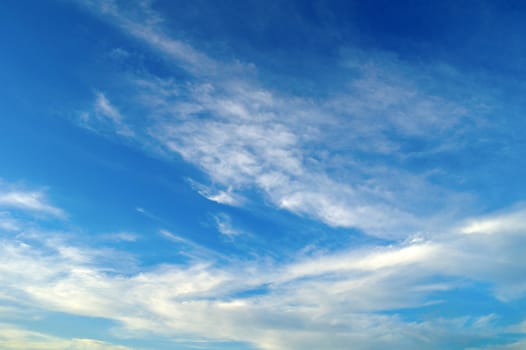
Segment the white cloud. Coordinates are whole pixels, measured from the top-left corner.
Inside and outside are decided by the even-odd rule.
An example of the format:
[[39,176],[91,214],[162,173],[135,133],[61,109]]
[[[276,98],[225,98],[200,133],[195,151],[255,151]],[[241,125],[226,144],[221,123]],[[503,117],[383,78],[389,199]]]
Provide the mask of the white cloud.
[[108,57],[109,57],[117,61],[121,61],[124,60],[130,56],[130,52],[122,48],[117,47],[108,52]]
[[519,207],[513,211],[470,220],[461,228],[461,232],[465,234],[498,234],[515,233],[526,234],[526,209]]
[[105,240],[114,241],[130,242],[134,242],[138,240],[140,236],[134,233],[126,232],[117,232],[119,233],[115,233],[107,234],[103,236]]
[[219,203],[233,206],[237,206],[241,205],[244,201],[238,194],[233,193],[231,186],[225,190],[221,190],[208,187],[191,179],[187,179],[191,186],[202,196],[212,201]]
[[95,107],[97,112],[98,112],[110,119],[116,124],[122,123],[122,117],[120,113],[110,102],[103,93],[99,92],[96,95]]
[[109,100],[103,92],[97,92],[95,102],[95,114],[99,121],[102,119],[109,121],[109,122],[115,130],[116,133],[122,136],[129,137],[134,136],[134,133],[124,121],[123,117],[119,111]]
[[[383,311],[417,307],[440,301],[436,294],[463,287],[468,282],[487,282],[494,286],[495,295],[505,302],[525,295],[524,254],[520,248],[526,243],[523,235],[475,235],[453,234],[444,236],[438,241],[415,240],[390,246],[370,246],[331,253],[311,252],[309,257],[292,258],[293,262],[278,265],[265,259],[248,261],[220,259],[217,254],[164,229],[160,233],[193,258],[182,264],[167,264],[130,270],[100,259],[101,252],[73,245],[62,239],[54,239],[44,232],[24,241],[24,236],[0,240],[0,297],[25,305],[35,305],[44,310],[58,311],[89,317],[100,317],[116,321],[127,336],[139,337],[146,333],[161,334],[172,338],[198,342],[233,341],[245,342],[263,350],[321,348],[346,349],[351,342],[358,349],[382,349],[388,347],[415,349],[446,349],[461,337],[464,344],[471,344],[500,330],[493,325],[496,315],[415,322],[404,321],[395,315],[382,315]],[[46,244],[34,244],[39,239]]]
[[96,14],[110,20],[114,24],[122,28],[125,33],[144,41],[155,49],[164,52],[168,54],[180,64],[194,74],[214,74],[216,63],[205,55],[183,42],[169,38],[157,27],[163,21],[162,17],[151,8],[149,1],[141,1],[135,6],[118,6],[118,2],[102,0],[79,0],[80,4],[91,10]]
[[129,138],[134,137],[135,133],[126,122],[125,119],[119,110],[108,98],[103,92],[95,92],[95,99],[91,112],[84,111],[80,113],[78,121],[80,126],[96,132],[105,134],[108,133],[114,133],[122,137]]
[[47,203],[44,193],[36,191],[30,191],[14,190],[7,188],[0,188],[0,207],[17,209],[26,211],[30,211],[38,213],[47,214],[58,217],[62,217],[66,214],[61,209],[51,205],[52,204]]
[[158,232],[164,237],[172,241],[177,242],[186,242],[186,240],[168,231],[163,229]]
[[223,255],[200,245],[191,240],[175,234],[165,229],[161,229],[158,233],[166,239],[184,248],[179,251],[179,254],[189,257],[195,261],[199,261],[206,257],[210,259],[226,259]]
[[[268,204],[319,220],[331,226],[360,228],[370,234],[391,238],[398,238],[429,229],[444,210],[449,216],[456,215],[449,207],[462,196],[427,182],[425,174],[408,174],[394,165],[409,155],[401,151],[401,143],[410,139],[433,145],[425,152],[437,152],[454,149],[456,142],[466,133],[462,124],[477,107],[428,92],[424,86],[430,74],[426,69],[411,67],[395,57],[378,55],[368,61],[357,55],[350,68],[359,72],[340,93],[319,101],[291,96],[264,87],[252,78],[250,65],[229,64],[212,58],[164,32],[161,17],[146,4],[134,10],[130,7],[108,6],[99,1],[87,1],[89,8],[133,37],[142,41],[187,71],[192,78],[184,84],[174,83],[173,79],[145,75],[132,78],[134,94],[129,107],[148,108],[148,118],[141,120],[141,129],[130,128],[144,147],[162,148],[166,153],[176,153],[211,177],[212,186],[194,185],[199,193],[210,200],[229,205],[243,205],[243,194],[254,190],[262,195]],[[388,156],[392,164],[390,169],[379,170],[377,164],[361,163],[356,153]],[[118,120],[119,113],[99,95],[100,110]],[[422,210],[423,192],[434,212],[431,216]],[[145,122],[149,129],[144,131]]]
[[232,225],[232,220],[230,216],[224,213],[221,213],[216,215],[215,214],[214,218],[218,231],[222,234],[228,236],[235,236],[243,233]]
[[365,249],[351,253],[348,252],[332,255],[328,257],[318,258],[310,258],[305,262],[290,266],[288,272],[283,276],[295,276],[300,277],[320,275],[331,273],[340,273],[348,271],[373,271],[388,268],[394,268],[413,264],[435,259],[442,249],[440,245],[427,242],[423,242],[400,247],[392,247],[372,249]]
[[[151,134],[170,151],[178,153],[186,160],[200,167],[215,183],[229,190],[211,190],[203,186],[197,186],[199,193],[211,200],[226,204],[239,205],[240,201],[233,194],[256,188],[275,206],[300,214],[311,216],[333,226],[362,228],[373,234],[388,236],[397,236],[403,231],[417,230],[419,224],[412,214],[397,206],[396,201],[385,195],[390,191],[397,191],[401,189],[388,187],[388,180],[369,185],[356,176],[356,185],[334,180],[321,169],[310,166],[302,137],[308,137],[310,131],[294,130],[296,126],[278,122],[282,115],[289,115],[288,110],[280,111],[269,105],[269,111],[254,110],[255,103],[236,89],[227,97],[215,96],[195,96],[203,102],[199,105],[213,117],[204,119],[191,116],[178,117],[176,109],[169,117],[159,119],[160,123],[152,125]],[[224,110],[226,97],[242,107]],[[428,190],[437,191],[428,185]],[[291,113],[298,113],[292,109]]]

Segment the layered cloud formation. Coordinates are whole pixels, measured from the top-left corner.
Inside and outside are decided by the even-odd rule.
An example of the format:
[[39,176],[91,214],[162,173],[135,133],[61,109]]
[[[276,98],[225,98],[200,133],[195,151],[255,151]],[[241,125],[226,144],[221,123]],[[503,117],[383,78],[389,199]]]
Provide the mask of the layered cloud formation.
[[[396,314],[382,314],[382,311],[414,308],[443,303],[448,291],[457,289],[482,288],[501,301],[510,302],[522,297],[526,291],[522,246],[526,243],[522,229],[516,225],[515,218],[525,211],[519,208],[499,215],[470,220],[456,231],[434,240],[414,240],[390,246],[369,246],[326,254],[320,253],[295,257],[284,265],[262,260],[245,261],[237,259],[225,260],[195,244],[191,245],[168,232],[175,245],[184,244],[192,260],[184,264],[162,264],[145,269],[125,256],[129,254],[109,247],[95,249],[73,243],[76,234],[50,232],[16,221],[18,229],[3,238],[1,243],[2,299],[15,307],[16,312],[31,315],[46,310],[115,321],[114,334],[127,337],[153,334],[170,337],[175,341],[188,344],[232,342],[244,342],[262,349],[347,348],[350,341],[358,349],[381,348],[387,346],[436,349],[474,343],[493,338],[503,333],[522,333],[520,325],[502,327],[496,314],[450,318],[436,318],[409,322]],[[13,327],[13,331],[4,331],[0,338],[6,348],[16,348],[18,343],[40,342],[75,348],[90,340],[61,340]],[[92,341],[95,347],[108,348],[113,347]]]

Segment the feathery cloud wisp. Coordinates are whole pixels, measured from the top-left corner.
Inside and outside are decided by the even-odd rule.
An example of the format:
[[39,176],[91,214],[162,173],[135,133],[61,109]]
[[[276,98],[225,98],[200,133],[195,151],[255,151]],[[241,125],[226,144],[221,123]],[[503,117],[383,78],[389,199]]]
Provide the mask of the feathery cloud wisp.
[[0,190],[0,206],[8,208],[12,208],[46,214],[58,217],[63,217],[65,214],[61,209],[53,206],[47,202],[43,193],[42,192],[2,189],[4,190]]
[[[242,205],[243,194],[253,190],[262,195],[267,203],[300,215],[306,215],[334,227],[351,227],[360,229],[369,234],[386,238],[399,238],[430,229],[443,210],[451,215],[451,204],[467,200],[462,195],[430,183],[424,174],[410,174],[400,166],[400,159],[408,156],[402,149],[409,140],[421,144],[430,144],[428,152],[450,151],[462,144],[458,141],[465,132],[463,126],[475,112],[479,116],[478,106],[458,99],[451,95],[438,95],[427,89],[428,69],[412,67],[394,57],[378,55],[363,61],[357,54],[352,63],[341,64],[342,76],[349,76],[349,82],[341,93],[316,102],[312,98],[292,96],[279,90],[270,90],[248,73],[254,67],[237,63],[231,64],[213,58],[168,34],[157,15],[146,2],[135,12],[119,7],[116,2],[110,7],[99,1],[89,1],[88,7],[130,36],[143,42],[189,74],[188,81],[183,84],[149,74],[129,79],[131,92],[135,97],[128,106],[148,111],[148,120],[141,120],[141,127],[133,129],[133,122],[126,124],[143,147],[155,146],[167,153],[175,153],[207,174],[213,185],[193,185],[200,194],[215,202],[231,205]],[[362,160],[362,155],[388,157],[388,167]],[[429,193],[427,205],[433,207],[433,215],[422,212],[421,192]],[[101,107],[108,104],[99,96],[100,109],[115,117],[114,109]],[[344,163],[338,158],[338,154],[346,154]],[[346,70],[359,71],[358,78]]]

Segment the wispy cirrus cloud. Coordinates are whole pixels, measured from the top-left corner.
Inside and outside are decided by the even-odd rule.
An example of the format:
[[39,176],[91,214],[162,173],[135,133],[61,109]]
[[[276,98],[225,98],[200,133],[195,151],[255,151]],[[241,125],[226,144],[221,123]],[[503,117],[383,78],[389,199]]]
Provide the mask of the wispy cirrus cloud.
[[206,198],[214,202],[234,206],[238,206],[242,204],[245,200],[238,194],[233,192],[232,186],[224,190],[220,189],[216,189],[211,186],[207,186],[189,178],[188,181],[192,187],[201,195]]
[[[438,94],[435,87],[426,85],[430,78],[442,73],[429,67],[413,67],[394,57],[379,53],[365,57],[363,53],[350,51],[339,69],[348,80],[341,91],[323,99],[296,96],[264,86],[252,72],[257,68],[250,64],[230,63],[212,58],[169,34],[162,25],[162,19],[146,2],[137,7],[121,7],[118,2],[88,1],[83,3],[95,13],[113,24],[131,37],[144,43],[190,75],[185,82],[176,82],[170,78],[146,74],[129,78],[130,90],[134,95],[129,111],[146,109],[148,117],[134,130],[132,121],[129,125],[139,143],[170,154],[178,154],[208,175],[212,184],[194,186],[204,197],[223,204],[240,205],[243,194],[254,190],[273,206],[313,218],[335,227],[353,227],[383,238],[402,238],[417,232],[429,231],[439,216],[455,216],[455,208],[467,203],[467,197],[431,183],[426,172],[412,173],[404,169],[403,160],[425,152],[453,152],[462,145],[472,123],[472,115],[482,116],[483,108],[475,102],[461,100],[450,94]],[[433,199],[425,206],[433,210],[422,211],[421,192]],[[374,162],[375,157],[383,157],[381,165]]]
[[[65,215],[63,210],[50,204],[47,200],[44,192],[40,191],[30,191],[11,186],[4,185],[0,186],[0,207],[7,208],[12,208],[24,211],[43,214],[58,217],[64,217]],[[7,221],[3,222],[7,225]]]
[[92,112],[83,112],[80,116],[80,124],[96,131],[104,131],[111,130],[117,134],[124,137],[131,137],[135,134],[125,122],[124,118],[118,109],[109,100],[103,92],[96,92],[94,106]]
[[116,233],[112,233],[103,235],[103,239],[105,240],[117,242],[135,242],[140,239],[140,236],[134,233],[130,232],[118,232]]
[[232,237],[243,233],[242,231],[238,229],[233,226],[231,217],[228,215],[224,213],[220,213],[216,215],[214,215],[214,220],[216,224],[218,230],[221,234]]

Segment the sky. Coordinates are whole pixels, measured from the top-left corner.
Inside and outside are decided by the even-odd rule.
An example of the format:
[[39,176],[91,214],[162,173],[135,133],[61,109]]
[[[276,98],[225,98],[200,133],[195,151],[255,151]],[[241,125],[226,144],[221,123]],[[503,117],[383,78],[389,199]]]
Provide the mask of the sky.
[[435,349],[510,350],[526,348],[526,103],[524,96],[526,76],[526,6],[520,1],[313,1],[23,0],[0,1],[0,349],[113,349],[318,350]]

